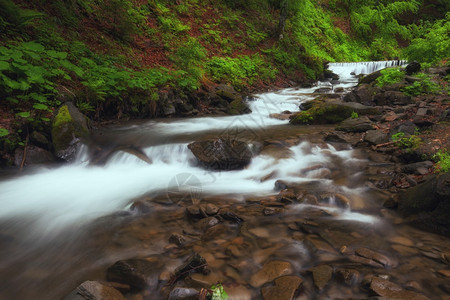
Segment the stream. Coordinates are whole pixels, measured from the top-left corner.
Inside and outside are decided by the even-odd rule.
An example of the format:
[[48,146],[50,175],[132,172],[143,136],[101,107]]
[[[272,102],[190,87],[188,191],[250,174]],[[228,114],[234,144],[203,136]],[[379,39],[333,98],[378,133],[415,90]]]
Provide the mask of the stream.
[[[232,299],[261,299],[260,286],[254,277],[268,261],[288,261],[291,265],[291,273],[304,280],[296,299],[365,298],[368,294],[358,286],[371,273],[402,285],[406,292],[417,291],[431,299],[445,299],[450,291],[448,284],[436,272],[449,267],[441,261],[450,251],[450,240],[406,226],[395,213],[383,208],[382,203],[390,195],[370,188],[365,183],[364,171],[376,163],[365,152],[346,146],[341,147],[323,142],[323,134],[333,130],[334,126],[294,126],[270,116],[285,111],[298,112],[300,103],[316,98],[315,89],[326,87],[348,91],[357,83],[357,75],[370,73],[386,67],[397,65],[399,61],[357,63],[331,63],[329,69],[340,76],[339,83],[320,82],[315,87],[284,90],[254,95],[248,101],[252,111],[249,115],[181,119],[141,120],[95,131],[91,144],[81,146],[74,162],[66,165],[33,167],[21,173],[0,178],[0,299],[62,299],[85,280],[105,280],[106,269],[120,259],[143,258],[154,264],[154,271],[148,281],[149,287],[138,293],[127,293],[127,299],[166,299],[171,287],[166,286],[169,274],[194,252],[201,254],[206,260],[211,271],[208,275],[196,274],[178,282],[178,286],[201,287],[221,281]],[[257,154],[245,169],[231,171],[211,171],[200,167],[187,145],[193,141],[218,137],[245,140]],[[186,216],[186,206],[206,205],[231,210],[244,220],[244,225],[225,220],[211,227]],[[119,145],[133,145],[141,149],[152,161],[151,165],[128,152],[116,151],[102,166],[90,165],[90,154],[93,147],[110,147]],[[279,191],[274,188],[284,182],[306,189],[308,201],[286,205],[273,204],[279,199]],[[318,287],[314,271],[317,266],[331,266],[335,273],[324,288]],[[364,261],[353,259],[360,249],[370,249],[388,260],[381,263],[368,258]],[[185,247],[177,247],[168,241],[173,233],[184,235]],[[357,279],[337,279],[348,270],[357,270]]]

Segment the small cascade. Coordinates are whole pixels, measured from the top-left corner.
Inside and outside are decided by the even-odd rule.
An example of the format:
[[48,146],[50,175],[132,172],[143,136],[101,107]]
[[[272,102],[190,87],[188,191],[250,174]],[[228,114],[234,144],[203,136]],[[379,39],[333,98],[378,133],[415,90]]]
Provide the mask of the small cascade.
[[357,62],[349,62],[329,63],[329,70],[339,75],[342,81],[346,81],[354,79],[356,75],[369,74],[385,68],[400,66],[407,64],[407,60],[391,60],[387,61],[379,61]]

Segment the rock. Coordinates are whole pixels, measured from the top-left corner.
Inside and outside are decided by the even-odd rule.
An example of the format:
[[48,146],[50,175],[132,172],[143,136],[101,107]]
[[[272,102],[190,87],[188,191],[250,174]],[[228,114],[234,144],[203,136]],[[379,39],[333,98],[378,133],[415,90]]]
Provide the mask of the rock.
[[272,113],[268,116],[275,119],[284,120],[289,120],[290,116],[290,114],[282,114],[276,113]]
[[399,195],[399,211],[405,216],[411,216],[410,220],[411,224],[430,231],[436,232],[443,235],[450,236],[450,172],[445,172],[447,173],[432,176],[425,182],[409,189]]
[[88,120],[71,102],[65,102],[58,110],[53,119],[52,126],[52,136],[53,146],[57,157],[61,158],[67,161],[72,161],[75,157],[78,145],[80,139],[85,138],[89,135]]
[[238,100],[242,99],[242,96],[230,85],[221,84],[216,87],[216,94],[222,98],[230,103],[236,100]]
[[325,142],[332,143],[348,143],[348,142],[343,134],[339,133],[329,133],[325,136],[324,140]]
[[430,299],[425,296],[421,294],[412,291],[408,291],[403,289],[398,285],[387,280],[377,277],[373,277],[370,283],[370,291],[374,293],[375,295],[388,298],[388,299],[411,300],[423,300]]
[[241,99],[236,99],[230,103],[226,111],[227,113],[231,115],[235,115],[246,114],[251,113],[251,109],[250,109],[245,101]]
[[142,259],[131,259],[127,260],[122,260],[117,262],[113,265],[107,269],[107,279],[110,281],[117,282],[129,285],[132,289],[137,290],[142,290],[148,287],[151,276],[155,270],[155,264],[146,260]]
[[48,149],[50,144],[46,136],[41,133],[37,131],[33,131],[31,135],[30,136],[30,141],[34,143],[36,145],[43,148]]
[[67,296],[63,300],[124,300],[126,299],[119,291],[112,287],[107,285],[107,284],[95,281],[85,281]]
[[306,111],[302,111],[295,113],[290,116],[290,124],[334,124],[342,121],[351,116],[353,112],[353,109],[340,103],[332,103],[320,101],[314,103],[313,107]]
[[283,189],[285,190],[281,190],[277,196],[277,201],[281,201],[280,202],[289,204],[293,203],[297,201],[297,196],[294,190],[292,189]]
[[373,122],[366,116],[361,116],[363,117],[355,118],[356,119],[349,118],[345,120],[339,125],[336,128],[336,130],[347,132],[363,132],[374,129],[373,124]]
[[342,280],[345,284],[349,285],[353,285],[358,282],[359,282],[360,278],[360,274],[357,270],[351,269],[339,269],[336,271],[336,275],[338,279]]
[[392,135],[402,132],[408,135],[414,135],[417,129],[418,129],[416,125],[412,122],[411,121],[407,121],[395,127],[389,132],[389,136],[392,137]]
[[386,256],[380,253],[375,251],[368,248],[367,248],[362,247],[355,250],[355,253],[359,256],[372,260],[386,267],[393,267],[397,265],[397,263]]
[[184,278],[192,272],[197,272],[206,274],[208,272],[206,267],[207,263],[205,259],[200,255],[197,253],[195,253],[190,257],[181,265],[175,269],[175,275],[179,278]]
[[344,101],[347,102],[356,102],[369,106],[374,106],[375,104],[374,99],[374,95],[378,95],[381,90],[379,87],[370,85],[370,84],[363,83],[359,85],[353,90],[353,91],[349,93],[344,97]]
[[210,215],[214,215],[218,213],[219,209],[216,205],[209,203],[208,203],[205,208],[205,210],[206,214]]
[[421,162],[413,163],[405,165],[401,167],[401,171],[405,173],[411,174],[424,175],[430,172],[427,170],[433,167],[433,163],[430,161],[423,161]]
[[412,103],[412,99],[411,97],[404,94],[403,92],[399,91],[386,91],[382,93],[377,93],[374,97],[374,101],[378,106],[389,105],[404,105]]
[[284,212],[284,210],[283,208],[275,207],[265,207],[263,210],[263,214],[266,216],[270,216],[279,214]]
[[293,268],[289,262],[281,261],[270,261],[263,266],[263,268],[253,275],[250,280],[250,284],[254,287],[257,288],[263,285],[264,283],[269,282],[281,276],[290,274],[293,272]]
[[188,147],[201,165],[208,169],[225,170],[241,169],[250,163],[252,157],[252,153],[247,143],[242,141],[234,140],[228,140],[221,138],[213,140],[207,140],[198,142],[194,142],[188,145]]
[[411,75],[420,71],[421,69],[421,64],[416,61],[412,61],[414,62],[410,62],[405,68],[405,71],[407,75]]
[[205,217],[202,212],[202,211],[198,205],[191,205],[187,207],[186,206],[186,211],[188,215],[189,216],[195,218],[201,218]]
[[175,114],[176,113],[176,109],[175,107],[172,103],[168,103],[170,104],[167,104],[164,108],[163,112],[164,116],[170,116]]
[[219,220],[217,218],[213,217],[208,217],[202,219],[195,224],[197,228],[198,228],[205,231],[209,228],[219,224]]
[[176,233],[173,233],[169,238],[169,242],[175,244],[180,247],[184,245],[186,242],[186,240],[184,236]]
[[[56,160],[52,153],[46,150],[30,144],[27,148],[26,156],[24,166],[30,165],[45,164],[54,163]],[[16,166],[20,166],[22,162],[24,153],[24,149],[17,148],[15,152],[14,158],[14,162]]]
[[239,285],[240,286],[233,285],[229,287],[226,287],[225,291],[226,291],[229,297],[228,299],[233,300],[251,300],[252,298],[252,294],[250,290],[243,286]]
[[268,300],[272,300],[287,299],[285,300],[293,299],[296,291],[301,285],[303,281],[302,279],[296,276],[283,276],[275,279],[275,286],[269,286],[262,288],[261,292],[263,299]]
[[389,141],[388,135],[380,130],[368,130],[365,136],[364,137],[364,141],[366,141],[372,144],[376,145],[385,143]]
[[381,70],[374,72],[370,74],[364,76],[359,79],[359,84],[369,84],[373,82],[379,77],[382,75],[381,72]]
[[330,87],[321,87],[323,88],[319,88],[313,91],[315,92],[312,93],[320,93],[318,94],[326,93],[330,93],[332,92],[332,88]]
[[313,274],[313,278],[315,286],[320,290],[322,290],[328,283],[331,279],[332,278],[333,268],[327,265],[323,265],[315,267],[314,268],[310,270]]
[[199,299],[199,293],[200,292],[195,289],[189,288],[175,287],[170,293],[168,297],[168,300],[195,300]]

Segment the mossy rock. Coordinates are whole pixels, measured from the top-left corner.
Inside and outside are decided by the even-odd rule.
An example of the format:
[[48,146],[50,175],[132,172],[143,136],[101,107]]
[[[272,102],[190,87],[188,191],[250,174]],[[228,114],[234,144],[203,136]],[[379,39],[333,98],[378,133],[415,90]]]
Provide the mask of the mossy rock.
[[251,113],[251,111],[247,104],[241,99],[236,99],[231,102],[227,108],[227,113],[233,115],[237,115]]
[[333,124],[338,123],[350,117],[354,111],[351,107],[339,104],[318,101],[313,103],[312,107],[306,111],[302,111],[294,114],[291,117],[290,124]]
[[60,107],[54,117],[52,125],[52,137],[53,145],[56,156],[65,160],[69,160],[73,159],[76,151],[74,148],[74,141],[87,137],[89,133],[88,120],[71,102],[67,102]]

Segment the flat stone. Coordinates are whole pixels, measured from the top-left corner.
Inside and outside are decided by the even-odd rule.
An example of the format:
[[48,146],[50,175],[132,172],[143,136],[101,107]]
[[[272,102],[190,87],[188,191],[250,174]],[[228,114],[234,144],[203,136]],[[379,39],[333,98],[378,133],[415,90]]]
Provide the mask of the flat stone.
[[248,230],[249,232],[257,237],[262,238],[269,238],[271,235],[269,231],[265,228],[261,227],[256,227],[258,228],[253,228]]
[[261,292],[263,299],[268,300],[272,300],[287,299],[285,300],[293,299],[295,292],[299,288],[303,281],[302,279],[296,276],[283,276],[275,279],[275,286],[269,286],[262,288]]
[[356,270],[352,269],[340,269],[336,271],[336,276],[341,280],[348,285],[352,285],[359,281],[360,277],[360,273]]
[[278,277],[291,274],[293,271],[292,265],[288,262],[282,261],[270,261],[263,266],[263,268],[253,275],[250,280],[251,285],[256,288],[261,286],[265,283],[273,280]]
[[437,272],[442,275],[446,277],[450,277],[450,270],[438,270]]
[[379,296],[388,298],[388,299],[411,300],[421,300],[430,299],[425,296],[421,294],[415,292],[409,291],[403,289],[398,285],[387,280],[377,277],[373,277],[370,284],[370,290]]
[[360,256],[374,261],[381,264],[386,267],[391,267],[396,266],[397,263],[392,260],[386,256],[382,254],[368,248],[359,248],[355,250],[356,254]]
[[72,292],[63,299],[66,300],[124,300],[126,299],[119,291],[112,287],[107,285],[107,284],[95,281],[85,281],[80,285]]
[[327,265],[323,265],[312,268],[311,271],[313,274],[313,278],[315,286],[320,290],[322,290],[328,283],[331,279],[333,271],[333,268]]
[[188,285],[189,286],[201,288],[208,288],[220,281],[224,279],[223,278],[215,273],[211,273],[207,275],[195,273],[186,278],[185,281]]
[[252,298],[252,294],[250,290],[243,286],[242,285],[236,286],[232,285],[234,286],[228,287],[226,287],[225,290],[227,293],[229,297],[228,299],[231,300],[251,300]]
[[394,236],[396,237],[391,237],[387,240],[393,243],[405,246],[414,246],[414,243],[409,239],[404,237],[398,236]]
[[202,219],[195,224],[196,227],[201,229],[202,230],[207,230],[207,229],[216,225],[219,224],[219,220],[217,218],[213,217],[208,217],[203,219]]

